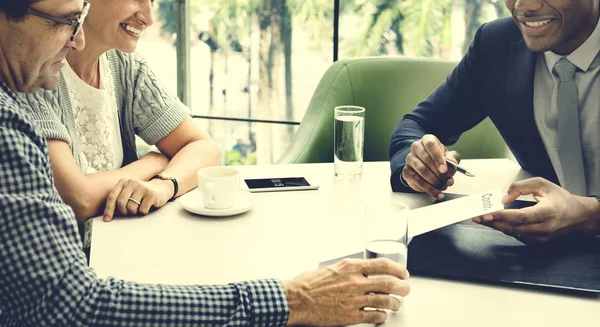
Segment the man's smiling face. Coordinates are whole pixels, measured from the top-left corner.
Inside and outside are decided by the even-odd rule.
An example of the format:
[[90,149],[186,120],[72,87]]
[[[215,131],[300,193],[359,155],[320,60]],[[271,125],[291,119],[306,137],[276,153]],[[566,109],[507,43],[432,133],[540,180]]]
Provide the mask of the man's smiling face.
[[519,28],[528,47],[534,52],[553,51],[558,54],[566,55],[578,48],[589,36],[593,31],[598,20],[598,0],[504,0]]

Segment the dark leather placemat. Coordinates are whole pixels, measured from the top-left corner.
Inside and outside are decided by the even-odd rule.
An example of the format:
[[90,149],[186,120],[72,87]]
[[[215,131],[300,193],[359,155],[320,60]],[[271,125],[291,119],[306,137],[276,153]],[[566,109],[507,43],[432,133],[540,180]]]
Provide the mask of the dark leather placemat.
[[408,267],[412,274],[416,275],[496,283],[506,283],[600,293],[600,239],[577,240],[573,239],[545,245],[527,246],[514,238],[491,229],[457,224],[427,233],[413,239],[409,247]]
[[[530,288],[544,288],[550,290],[579,293],[600,294],[600,239],[567,240],[556,243],[537,246],[527,246],[514,238],[489,228],[476,225],[455,224],[415,237],[409,245],[408,258],[408,268],[412,276],[420,276],[451,279],[494,284],[502,284]],[[323,266],[342,259],[338,258],[320,264]],[[356,253],[347,257],[362,258],[362,253]]]

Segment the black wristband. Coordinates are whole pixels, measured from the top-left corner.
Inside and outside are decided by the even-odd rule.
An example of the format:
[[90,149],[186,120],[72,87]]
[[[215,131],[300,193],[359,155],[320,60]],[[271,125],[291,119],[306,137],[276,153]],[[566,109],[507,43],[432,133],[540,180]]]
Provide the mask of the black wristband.
[[178,192],[178,183],[176,179],[175,178],[171,178],[173,179],[170,179],[174,186],[174,192],[171,199],[172,200],[174,199]]
[[177,180],[173,177],[167,176],[160,174],[159,174],[152,177],[151,180],[157,178],[161,179],[162,180],[169,180],[173,183],[174,187],[174,192],[170,200],[169,201],[173,200],[177,194],[178,192],[178,184]]

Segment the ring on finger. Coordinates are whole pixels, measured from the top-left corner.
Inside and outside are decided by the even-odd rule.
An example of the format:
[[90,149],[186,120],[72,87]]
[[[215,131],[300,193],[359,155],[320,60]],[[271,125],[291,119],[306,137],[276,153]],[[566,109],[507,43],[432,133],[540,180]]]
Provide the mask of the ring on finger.
[[129,197],[128,201],[130,201],[136,203],[137,205],[141,205],[141,202],[131,197]]

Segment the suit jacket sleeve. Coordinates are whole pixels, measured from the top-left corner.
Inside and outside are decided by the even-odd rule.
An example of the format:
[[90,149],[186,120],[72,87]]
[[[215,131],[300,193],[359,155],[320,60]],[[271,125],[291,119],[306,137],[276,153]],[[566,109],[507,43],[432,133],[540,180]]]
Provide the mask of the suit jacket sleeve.
[[488,116],[483,109],[484,105],[481,93],[481,84],[486,74],[486,59],[487,55],[482,40],[486,24],[479,28],[467,53],[454,70],[440,86],[425,100],[403,118],[394,130],[391,138],[390,147],[391,183],[392,191],[413,191],[401,182],[400,176],[412,143],[419,140],[426,134],[432,134],[438,137],[444,145],[452,145],[457,141],[461,134],[475,126]]

